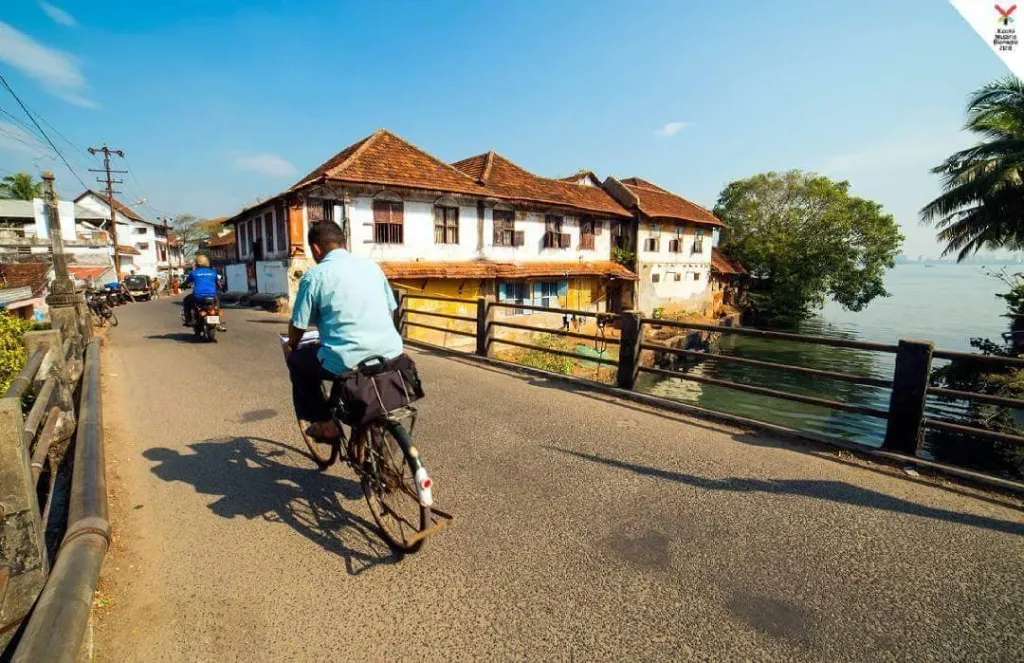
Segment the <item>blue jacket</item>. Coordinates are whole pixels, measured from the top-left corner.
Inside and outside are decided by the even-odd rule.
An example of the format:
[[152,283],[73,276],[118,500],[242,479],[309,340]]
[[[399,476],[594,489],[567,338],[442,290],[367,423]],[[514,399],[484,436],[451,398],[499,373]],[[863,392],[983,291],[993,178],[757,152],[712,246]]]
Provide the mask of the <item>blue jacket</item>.
[[192,270],[187,277],[186,283],[193,283],[193,294],[197,297],[216,297],[218,294],[218,283],[221,278],[217,271],[209,267],[204,267],[200,266]]

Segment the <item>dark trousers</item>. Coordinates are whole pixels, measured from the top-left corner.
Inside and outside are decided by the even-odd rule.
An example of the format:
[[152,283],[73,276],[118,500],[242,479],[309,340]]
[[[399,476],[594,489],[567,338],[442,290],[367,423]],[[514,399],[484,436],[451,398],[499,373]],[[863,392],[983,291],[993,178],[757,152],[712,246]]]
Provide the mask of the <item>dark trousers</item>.
[[322,380],[330,380],[337,377],[323,368],[317,355],[319,345],[311,345],[298,348],[289,354],[287,361],[292,385],[293,404],[298,419],[314,422],[324,422],[330,420],[331,416],[328,404],[321,387]]
[[[196,297],[194,293],[190,293],[183,298],[183,305],[185,312],[185,321],[191,323],[193,320]],[[219,297],[214,297],[216,305],[219,309]]]

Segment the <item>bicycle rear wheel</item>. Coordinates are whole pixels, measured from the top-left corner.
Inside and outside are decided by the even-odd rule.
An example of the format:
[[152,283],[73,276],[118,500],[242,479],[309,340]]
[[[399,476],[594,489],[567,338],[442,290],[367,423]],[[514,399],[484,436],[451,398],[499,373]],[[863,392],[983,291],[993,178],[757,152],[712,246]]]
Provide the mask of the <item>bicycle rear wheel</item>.
[[363,464],[365,470],[361,483],[367,503],[384,539],[394,550],[405,553],[417,552],[422,546],[423,539],[416,536],[431,524],[431,507],[421,504],[417,491],[415,474],[420,465],[412,440],[404,426],[395,421],[373,423],[362,432],[365,458]]
[[116,315],[112,310],[109,317],[109,321],[112,327],[116,327],[118,324],[118,320]]

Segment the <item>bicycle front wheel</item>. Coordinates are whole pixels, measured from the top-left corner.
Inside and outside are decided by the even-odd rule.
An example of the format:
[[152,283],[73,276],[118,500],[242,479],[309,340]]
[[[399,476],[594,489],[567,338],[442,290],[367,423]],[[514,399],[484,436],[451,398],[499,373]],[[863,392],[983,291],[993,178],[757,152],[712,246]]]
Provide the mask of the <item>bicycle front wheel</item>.
[[116,315],[116,314],[111,311],[109,317],[109,321],[112,327],[116,327],[118,324],[118,319]]
[[422,546],[424,540],[419,535],[431,524],[431,508],[421,503],[416,484],[416,472],[420,465],[412,440],[405,428],[398,422],[374,422],[362,432],[365,457],[363,465],[365,469],[361,483],[367,503],[384,539],[394,550],[405,553],[417,552]]

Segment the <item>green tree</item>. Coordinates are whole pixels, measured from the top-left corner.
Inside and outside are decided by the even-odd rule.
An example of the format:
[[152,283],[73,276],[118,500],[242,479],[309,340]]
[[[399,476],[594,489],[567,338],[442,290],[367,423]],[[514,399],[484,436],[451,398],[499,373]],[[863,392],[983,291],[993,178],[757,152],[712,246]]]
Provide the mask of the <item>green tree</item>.
[[835,182],[821,175],[793,170],[783,173],[771,172],[732,182],[720,194],[714,213],[727,224],[721,240],[722,250],[743,263],[751,273],[750,302],[756,312],[766,317],[791,320],[805,317],[830,297],[847,309],[859,311],[877,296],[887,296],[883,283],[886,270],[892,267],[903,238],[893,217],[882,212],[881,204],[850,195],[848,182]]
[[965,128],[981,137],[981,142],[976,146],[956,152],[931,171],[942,176],[943,193],[920,210],[922,222],[937,227],[937,239],[945,244],[943,255],[957,254],[958,262],[983,248],[1024,249],[1024,183],[1021,178],[1024,165],[1024,82],[1012,76],[986,84],[972,94],[967,107],[967,122]]
[[183,254],[187,259],[191,259],[197,251],[200,244],[210,238],[213,233],[214,225],[209,221],[190,214],[183,214],[172,220],[170,226],[177,239],[182,243]]
[[35,180],[29,173],[21,172],[5,176],[0,182],[0,199],[31,200],[42,196],[42,183]]

